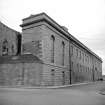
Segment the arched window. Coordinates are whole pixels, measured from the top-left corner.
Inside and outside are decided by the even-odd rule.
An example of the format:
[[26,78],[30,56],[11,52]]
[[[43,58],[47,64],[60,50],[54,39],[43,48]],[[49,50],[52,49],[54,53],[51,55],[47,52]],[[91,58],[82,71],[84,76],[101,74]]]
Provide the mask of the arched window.
[[64,67],[64,63],[65,51],[65,44],[62,40],[62,64]]
[[2,44],[2,55],[5,56],[3,55],[8,55],[8,41],[5,39]]
[[54,41],[55,43],[55,38],[52,34],[51,39],[51,63],[54,63],[54,54],[55,46]]

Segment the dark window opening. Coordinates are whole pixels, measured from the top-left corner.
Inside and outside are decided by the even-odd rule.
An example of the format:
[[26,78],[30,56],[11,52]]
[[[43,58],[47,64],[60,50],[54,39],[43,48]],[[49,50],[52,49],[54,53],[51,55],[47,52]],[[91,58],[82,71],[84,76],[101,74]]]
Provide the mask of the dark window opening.
[[64,67],[64,63],[65,51],[65,44],[62,40],[62,64]]
[[21,45],[22,37],[20,33],[17,35],[17,55],[21,54]]
[[54,49],[55,51],[55,47],[54,40],[55,42],[55,38],[52,34],[51,39],[51,63],[54,63],[54,51],[55,53]]
[[3,56],[8,55],[8,41],[5,39],[2,44],[2,54]]

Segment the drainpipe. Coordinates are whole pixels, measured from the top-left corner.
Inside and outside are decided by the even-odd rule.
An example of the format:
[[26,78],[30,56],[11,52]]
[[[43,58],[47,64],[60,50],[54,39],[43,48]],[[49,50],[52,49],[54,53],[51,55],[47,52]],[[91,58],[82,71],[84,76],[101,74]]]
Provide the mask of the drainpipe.
[[71,59],[70,46],[70,41],[69,43],[69,67],[70,79],[70,84],[72,84],[71,78],[72,80],[71,75]]
[[24,68],[24,62],[22,62],[23,66],[22,71],[22,85],[24,85],[24,71],[25,73]]

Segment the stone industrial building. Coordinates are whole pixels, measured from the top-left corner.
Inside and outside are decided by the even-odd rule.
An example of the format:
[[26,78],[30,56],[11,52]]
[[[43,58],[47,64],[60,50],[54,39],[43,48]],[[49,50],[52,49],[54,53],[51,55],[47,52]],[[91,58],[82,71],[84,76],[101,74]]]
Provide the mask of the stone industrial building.
[[22,33],[17,32],[0,23],[0,76],[0,85],[11,85],[38,86],[46,86],[63,85],[67,85],[79,82],[96,81],[101,79],[102,77],[102,59],[93,52],[73,36],[69,33],[67,28],[63,26],[61,26],[48,16],[48,15],[44,13],[41,13],[36,15],[32,15],[24,19],[23,18],[23,22],[20,26],[22,27]]

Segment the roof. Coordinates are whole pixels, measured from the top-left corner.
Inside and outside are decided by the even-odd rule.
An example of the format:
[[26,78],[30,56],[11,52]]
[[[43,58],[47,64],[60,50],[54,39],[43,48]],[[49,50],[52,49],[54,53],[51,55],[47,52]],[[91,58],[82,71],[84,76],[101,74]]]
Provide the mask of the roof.
[[20,35],[20,32],[17,31],[9,27],[0,21],[0,25],[2,25],[8,29],[18,34],[15,35]]
[[0,64],[13,63],[29,63],[36,62],[41,63],[42,62],[38,57],[31,54],[22,54],[24,55],[14,56],[0,56]]
[[38,22],[43,21],[47,22],[48,24],[52,26],[64,35],[68,38],[76,43],[84,49],[93,55],[102,62],[102,59],[97,55],[93,52],[87,47],[83,44],[77,39],[67,31],[62,28],[62,26],[61,26],[50,17],[45,13],[44,12],[36,15],[32,15],[28,17],[23,19],[23,24],[19,25],[22,27],[33,24]]

